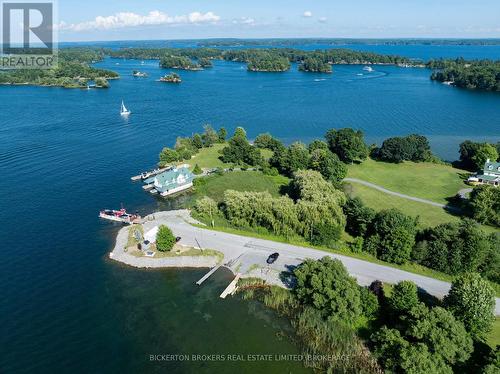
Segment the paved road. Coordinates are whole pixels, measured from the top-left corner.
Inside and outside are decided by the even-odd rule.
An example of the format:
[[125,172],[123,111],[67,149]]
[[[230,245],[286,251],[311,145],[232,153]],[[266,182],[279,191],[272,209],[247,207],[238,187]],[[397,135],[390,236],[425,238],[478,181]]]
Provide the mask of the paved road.
[[430,205],[442,208],[448,210],[457,212],[461,210],[455,207],[439,203],[429,200],[411,196],[389,190],[381,186],[362,180],[354,178],[345,178],[344,181],[349,182],[361,184],[388,194],[402,198]]
[[[193,226],[185,221],[190,220],[188,211],[171,211],[167,212],[155,213],[155,217],[158,222],[166,224],[171,228],[174,234],[182,237],[181,244],[196,246],[199,245],[203,248],[217,249],[225,254],[225,260],[234,260],[231,262],[239,262],[240,266],[239,272],[244,272],[259,264],[266,271],[276,274],[284,270],[289,270],[307,258],[317,259],[327,256],[340,259],[350,274],[356,278],[359,284],[368,285],[375,280],[394,284],[404,280],[409,280],[414,282],[422,289],[432,295],[441,298],[449,292],[450,284],[439,280],[407,272],[387,266],[377,264],[337,254],[330,254],[319,250],[282,243],[214,231]],[[269,268],[265,263],[267,256],[274,252],[280,252],[279,260]],[[500,299],[496,298],[496,314],[500,316]]]

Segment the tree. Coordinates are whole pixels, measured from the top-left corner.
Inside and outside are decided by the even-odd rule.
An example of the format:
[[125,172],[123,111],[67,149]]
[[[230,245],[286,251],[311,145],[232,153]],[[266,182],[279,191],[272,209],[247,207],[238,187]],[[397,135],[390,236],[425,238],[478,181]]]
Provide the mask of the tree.
[[193,169],[193,174],[198,175],[202,174],[203,171],[202,170],[197,163],[196,165],[195,163],[195,167]]
[[179,156],[178,152],[170,148],[166,147],[164,147],[159,156],[159,162],[160,166],[164,166],[168,164],[179,160]]
[[465,362],[470,356],[473,349],[472,341],[461,322],[456,320],[450,312],[440,307],[427,308],[424,304],[420,303],[401,318],[404,323],[398,325],[398,330],[384,327],[372,335],[371,339],[374,344],[374,353],[386,370],[393,372],[426,373],[453,373],[452,367],[457,364]]
[[483,168],[487,160],[493,161],[493,162],[497,160],[499,156],[496,148],[492,145],[488,143],[481,143],[477,148],[475,153],[471,159],[476,169],[479,170]]
[[418,305],[419,302],[416,284],[410,281],[402,281],[397,284],[393,288],[391,296],[388,300],[388,303],[395,314],[398,315],[404,314],[408,312]]
[[170,251],[173,247],[176,241],[176,239],[173,234],[171,230],[166,226],[164,225],[160,225],[156,236],[156,246],[159,251],[163,252]]
[[325,136],[330,150],[334,153],[344,162],[351,163],[357,160],[363,160],[367,158],[368,154],[368,148],[364,141],[364,134],[361,130],[356,131],[350,128],[345,128],[337,130],[332,129],[327,132]]
[[379,304],[377,296],[367,287],[360,287],[360,297],[363,313],[367,318],[375,318],[379,310]]
[[297,284],[294,290],[297,297],[303,304],[312,306],[321,312],[324,318],[333,321],[351,326],[355,324],[362,313],[360,297],[360,290],[354,278],[350,277],[347,271],[343,265],[339,260],[329,257],[325,257],[320,260],[315,260],[307,259],[293,271],[297,279]]
[[474,188],[470,195],[469,201],[471,209],[472,217],[478,222],[500,227],[500,189],[489,185],[481,185]]
[[481,337],[491,330],[493,322],[495,318],[494,312],[495,304],[495,295],[491,286],[476,273],[466,273],[457,277],[453,282],[449,293],[445,298],[445,304],[450,311],[454,314],[457,319],[463,322],[467,330],[475,337]]
[[327,150],[329,149],[327,143],[321,140],[314,140],[308,145],[308,149],[310,153],[312,153],[316,150],[320,149]]
[[375,252],[377,257],[381,260],[398,264],[402,264],[406,262],[410,259],[412,248],[415,242],[416,229],[417,223],[415,219],[406,215],[395,209],[381,211],[377,213],[372,223],[370,230],[371,234],[365,242],[365,249],[369,252]]
[[376,214],[375,210],[372,209],[364,205],[362,201],[358,196],[353,198],[349,198],[346,203],[343,207],[344,214],[346,215],[346,230],[351,236],[358,237],[365,236]]
[[255,147],[263,149],[268,149],[274,152],[279,151],[277,150],[282,150],[285,148],[281,141],[273,137],[272,136],[272,135],[268,133],[263,133],[265,134],[260,134],[255,138],[254,145]]
[[221,127],[218,131],[218,142],[220,143],[224,143],[226,141],[227,133],[226,129],[223,127]]
[[479,143],[466,140],[460,144],[459,150],[460,154],[460,160],[463,167],[469,170],[475,171],[483,169],[485,163],[488,158],[492,161],[498,160],[499,154],[497,148],[490,144],[486,143]]
[[344,163],[339,160],[338,156],[327,149],[316,149],[310,154],[309,164],[309,168],[320,172],[326,180],[328,180],[334,183],[338,183],[346,177],[347,173],[347,167]]
[[196,133],[197,134],[194,134],[192,138],[192,142],[193,146],[197,148],[197,149],[201,149],[203,146],[203,142],[202,137],[200,134]]
[[228,146],[222,149],[222,160],[227,163],[246,164],[253,166],[261,165],[263,161],[262,156],[258,148],[253,147],[248,141],[244,129],[239,127],[237,128],[234,136],[228,141]]
[[418,235],[418,243],[415,247],[412,253],[412,258],[427,267],[450,274],[454,274],[466,271],[477,271],[484,266],[493,244],[475,222],[470,219],[464,219],[459,222],[442,224],[435,227],[426,229]]
[[432,158],[432,154],[430,150],[430,146],[426,137],[417,134],[413,134],[405,137],[394,137],[384,140],[380,148],[376,148],[373,152],[374,157],[383,161],[390,162],[399,163],[406,160],[417,162],[430,160]]
[[309,153],[307,149],[304,144],[299,142],[295,142],[287,149],[286,163],[283,167],[287,175],[292,175],[295,171],[299,170],[303,170],[307,169],[308,164],[309,160]]
[[219,138],[218,134],[214,130],[211,125],[208,124],[204,126],[204,132],[202,136],[202,140],[204,148],[205,147],[210,147],[214,144],[218,142]]
[[202,216],[209,218],[211,223],[212,227],[214,226],[214,219],[215,215],[219,212],[217,204],[214,200],[207,196],[204,196],[204,197],[196,201],[195,205],[194,206],[195,211]]

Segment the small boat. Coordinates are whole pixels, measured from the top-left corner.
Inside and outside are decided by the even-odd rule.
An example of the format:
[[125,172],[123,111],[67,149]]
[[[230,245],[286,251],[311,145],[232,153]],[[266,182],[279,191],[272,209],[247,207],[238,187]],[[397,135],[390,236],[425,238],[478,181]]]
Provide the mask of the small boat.
[[364,71],[373,72],[374,70],[372,67],[368,66],[364,66],[363,69]]
[[127,115],[131,114],[131,110],[130,112],[125,106],[123,101],[122,99],[120,114],[123,116],[129,116]]
[[125,209],[123,208],[118,210],[105,209],[99,212],[99,217],[101,218],[113,221],[129,224],[137,223],[142,218],[136,214],[131,214],[127,213]]
[[134,70],[132,75],[135,77],[146,77],[149,75],[146,73],[142,72],[135,70]]

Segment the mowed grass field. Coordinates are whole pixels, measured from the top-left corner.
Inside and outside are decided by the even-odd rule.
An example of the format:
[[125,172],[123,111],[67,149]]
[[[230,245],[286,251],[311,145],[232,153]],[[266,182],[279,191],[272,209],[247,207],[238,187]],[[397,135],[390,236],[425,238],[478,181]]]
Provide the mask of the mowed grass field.
[[443,204],[447,204],[447,198],[455,196],[460,189],[468,187],[463,180],[468,175],[467,171],[440,164],[405,162],[398,164],[386,163],[368,159],[360,164],[349,165],[348,177],[359,179],[376,184],[393,191],[412,196],[426,199]]
[[206,196],[210,197],[218,202],[222,201],[223,196],[225,191],[229,189],[239,191],[253,191],[260,192],[267,191],[274,196],[280,196],[280,187],[289,183],[289,179],[283,176],[269,176],[257,171],[235,171],[226,173],[222,175],[215,175],[203,178],[203,182],[199,184],[195,187],[195,199],[199,197]]
[[353,197],[359,197],[369,207],[378,211],[381,210],[394,208],[399,210],[407,215],[420,218],[419,222],[422,227],[429,227],[444,223],[458,221],[460,218],[447,212],[447,211],[441,208],[391,195],[360,184],[350,183],[346,188],[346,192]]
[[[201,169],[205,169],[216,168],[220,167],[224,168],[228,168],[233,166],[233,164],[226,163],[222,162],[219,158],[221,155],[220,151],[227,146],[227,142],[222,144],[215,144],[211,147],[199,149],[201,150],[189,160],[184,161],[179,164],[189,164],[192,170],[197,163]],[[263,149],[261,152],[262,156],[266,159],[269,159],[272,155],[272,151]]]

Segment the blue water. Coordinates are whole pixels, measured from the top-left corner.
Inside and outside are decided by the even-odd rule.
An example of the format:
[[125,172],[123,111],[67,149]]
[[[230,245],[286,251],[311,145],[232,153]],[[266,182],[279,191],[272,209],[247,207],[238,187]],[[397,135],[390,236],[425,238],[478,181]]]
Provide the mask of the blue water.
[[[119,226],[97,220],[98,209],[118,206],[123,202],[129,210],[146,213],[169,206],[143,192],[139,185],[130,182],[130,176],[153,166],[162,147],[173,144],[176,137],[199,131],[206,122],[232,130],[238,125],[245,126],[251,138],[267,130],[287,142],[321,137],[328,128],[347,126],[363,129],[371,143],[389,136],[419,133],[429,136],[435,153],[447,159],[456,159],[458,144],[465,139],[500,141],[500,94],[462,90],[432,82],[428,79],[429,71],[381,66],[368,74],[358,66],[335,66],[333,75],[305,74],[293,70],[282,74],[248,73],[242,64],[216,61],[213,69],[197,72],[180,72],[184,82],[178,86],[154,81],[168,71],[159,70],[157,61],[107,60],[97,65],[118,71],[123,76],[108,90],[72,90],[36,87],[0,87],[0,240],[2,244],[0,267],[0,372],[143,372],[168,370],[173,373],[196,372],[234,372],[237,366],[243,372],[276,372],[278,367],[268,363],[150,363],[150,353],[297,353],[298,349],[280,335],[288,326],[256,304],[230,299],[221,302],[217,296],[228,282],[228,274],[221,274],[200,289],[192,284],[204,271],[148,271],[129,269],[106,259]],[[278,364],[281,372],[301,372],[301,365],[292,362]],[[133,113],[127,121],[118,112],[122,98]],[[144,70],[151,75],[146,79],[132,78],[132,69]],[[407,54],[414,53],[414,46],[408,46]],[[427,55],[438,53],[430,46]],[[439,52],[446,56],[448,46]]]

